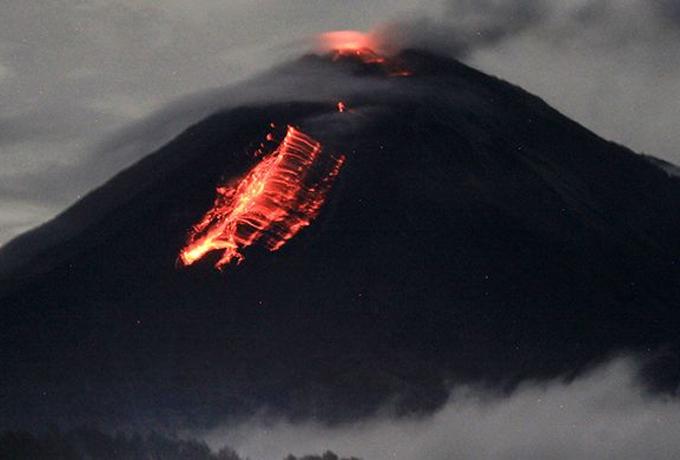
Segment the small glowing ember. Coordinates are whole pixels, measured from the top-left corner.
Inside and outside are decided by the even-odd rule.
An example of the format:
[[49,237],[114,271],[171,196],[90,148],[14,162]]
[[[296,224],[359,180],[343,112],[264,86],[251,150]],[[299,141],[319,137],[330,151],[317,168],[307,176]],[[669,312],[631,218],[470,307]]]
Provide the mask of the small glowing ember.
[[340,101],[337,104],[337,108],[339,112],[343,112],[346,110],[346,106],[344,102]]
[[242,250],[258,241],[271,251],[279,249],[317,216],[345,160],[344,156],[323,158],[321,144],[296,128],[288,126],[285,137],[276,149],[263,157],[244,177],[232,184],[217,186],[217,194],[213,206],[191,230],[185,247],[180,251],[179,260],[184,266],[191,265],[211,251],[220,250],[224,252],[214,266],[219,269],[234,261],[239,264],[244,258]]

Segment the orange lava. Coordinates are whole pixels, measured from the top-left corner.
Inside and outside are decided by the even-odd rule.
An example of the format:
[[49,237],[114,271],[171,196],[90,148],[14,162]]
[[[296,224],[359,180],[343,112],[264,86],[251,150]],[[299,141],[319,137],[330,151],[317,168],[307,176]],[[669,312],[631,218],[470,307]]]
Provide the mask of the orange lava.
[[317,216],[345,160],[344,155],[337,158],[322,154],[323,149],[320,143],[298,129],[288,125],[285,137],[274,151],[263,156],[259,162],[239,180],[232,184],[217,186],[217,194],[213,206],[191,230],[186,244],[179,254],[179,262],[185,266],[191,265],[211,251],[223,251],[220,258],[214,266],[219,269],[234,261],[238,264],[244,260],[242,250],[258,241],[271,251],[279,249]]
[[352,52],[366,50],[377,49],[377,44],[372,35],[357,31],[349,30],[337,31],[327,32],[320,35],[319,40],[322,51],[328,51],[335,50],[341,52]]
[[379,44],[373,35],[357,31],[348,30],[328,32],[320,35],[319,40],[320,49],[325,52],[330,52],[333,60],[338,60],[342,58],[352,57],[358,59],[366,64],[371,64],[381,66],[389,76],[408,76],[413,75],[411,71],[403,67],[394,59],[383,56],[379,51]]

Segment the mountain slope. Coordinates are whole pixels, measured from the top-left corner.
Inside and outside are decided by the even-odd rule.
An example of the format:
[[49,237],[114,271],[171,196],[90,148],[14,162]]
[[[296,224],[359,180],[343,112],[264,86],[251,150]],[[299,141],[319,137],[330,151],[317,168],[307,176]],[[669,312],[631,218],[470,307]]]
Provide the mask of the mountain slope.
[[[218,113],[191,127],[169,144],[109,181],[54,221],[8,245],[0,254],[2,279],[1,357],[6,370],[0,378],[2,418],[9,424],[28,421],[137,420],[204,423],[265,408],[291,416],[316,416],[329,420],[359,418],[390,402],[401,411],[430,411],[444,402],[450,382],[477,381],[508,387],[524,379],[575,373],[612,353],[631,350],[659,357],[650,368],[650,381],[662,389],[678,384],[677,366],[680,289],[680,181],[625,148],[606,142],[520,89],[447,59],[409,50],[398,57],[413,74],[405,78],[391,78],[374,65],[347,58],[338,60],[309,56],[289,65],[325,84],[325,68],[347,77],[347,87],[333,83],[338,99],[310,98],[313,87],[286,103],[252,105]],[[185,269],[175,263],[189,229],[213,203],[216,184],[244,173],[255,162],[251,153],[271,123],[296,125],[322,142],[327,150],[346,154],[347,161],[317,220],[275,253],[253,246],[242,264],[218,273],[207,259]],[[337,112],[337,100],[345,101],[350,111]]]

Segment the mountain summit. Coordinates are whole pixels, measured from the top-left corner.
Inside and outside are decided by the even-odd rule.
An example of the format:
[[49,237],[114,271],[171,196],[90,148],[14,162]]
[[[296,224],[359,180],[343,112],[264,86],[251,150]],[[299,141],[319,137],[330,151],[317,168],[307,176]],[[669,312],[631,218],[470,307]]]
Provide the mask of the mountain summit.
[[[347,53],[306,57],[272,71],[306,83],[298,92],[223,110],[190,127],[162,148],[122,172],[49,223],[14,240],[0,251],[1,419],[10,426],[37,419],[58,423],[146,420],[211,424],[226,417],[252,413],[262,408],[291,417],[318,417],[328,421],[356,419],[389,404],[401,413],[432,411],[445,401],[451,384],[476,381],[506,389],[523,380],[573,375],[616,352],[637,352],[651,358],[645,375],[654,389],[671,389],[678,384],[680,301],[680,181],[638,154],[600,138],[521,89],[449,59],[418,51],[405,51],[385,62]],[[262,243],[275,237],[250,214],[237,214],[268,236],[238,248],[244,260],[216,270],[220,252],[210,251],[188,266],[177,261],[197,223],[219,202],[219,188],[239,182],[277,150],[263,142],[272,127],[294,127],[343,162],[314,215],[304,220],[300,208],[288,205],[286,222],[306,222],[277,249]],[[257,208],[274,212],[282,201],[268,199]],[[243,226],[230,244],[248,239]],[[321,174],[304,189],[323,183]]]

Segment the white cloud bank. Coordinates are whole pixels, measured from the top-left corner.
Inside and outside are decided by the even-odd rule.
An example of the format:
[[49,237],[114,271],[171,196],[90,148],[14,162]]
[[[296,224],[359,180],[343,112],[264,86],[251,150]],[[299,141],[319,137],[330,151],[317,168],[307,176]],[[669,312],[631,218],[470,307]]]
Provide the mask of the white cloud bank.
[[355,455],[366,460],[463,459],[563,459],[680,459],[680,400],[646,393],[637,381],[637,366],[631,359],[618,359],[571,382],[557,380],[544,383],[526,383],[508,397],[498,397],[468,388],[460,388],[452,392],[449,402],[438,412],[429,417],[417,419],[397,419],[381,416],[349,425],[330,427],[314,422],[294,423],[257,417],[247,422],[224,427],[199,435],[216,449],[228,443],[244,456],[259,460],[279,460],[289,453],[297,455],[322,452],[329,449],[343,456]]

